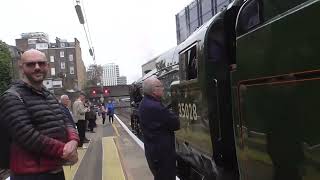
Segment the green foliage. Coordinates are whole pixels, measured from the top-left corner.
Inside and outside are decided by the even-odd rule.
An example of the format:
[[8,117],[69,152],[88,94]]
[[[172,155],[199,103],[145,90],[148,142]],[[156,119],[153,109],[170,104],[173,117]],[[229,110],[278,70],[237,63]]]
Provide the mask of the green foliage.
[[9,50],[7,44],[3,42],[0,39],[0,93],[3,93],[8,87],[11,81],[11,58]]

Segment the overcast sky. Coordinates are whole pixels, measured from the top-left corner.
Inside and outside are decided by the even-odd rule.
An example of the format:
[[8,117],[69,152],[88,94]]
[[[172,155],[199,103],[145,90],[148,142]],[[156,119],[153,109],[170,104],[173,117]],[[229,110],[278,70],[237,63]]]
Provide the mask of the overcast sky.
[[[97,64],[115,63],[120,66],[120,75],[127,76],[129,84],[141,77],[141,65],[156,56],[176,45],[176,36],[175,15],[193,0],[97,0],[80,0],[80,4],[84,7],[91,36],[96,55]],[[4,41],[8,44],[15,45],[15,39],[20,38],[20,34],[26,32],[44,32],[48,34],[51,42],[57,37],[71,41],[76,37],[80,42],[82,50],[83,60],[86,66],[92,63],[93,61],[88,52],[88,47],[83,28],[79,21],[74,8],[75,0],[8,0],[0,2],[0,40]]]

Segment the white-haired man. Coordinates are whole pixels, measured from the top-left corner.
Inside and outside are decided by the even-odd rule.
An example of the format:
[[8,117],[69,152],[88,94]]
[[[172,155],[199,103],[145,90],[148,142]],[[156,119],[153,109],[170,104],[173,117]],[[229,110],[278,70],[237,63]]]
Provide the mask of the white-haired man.
[[144,138],[145,154],[149,167],[154,176],[154,180],[175,180],[176,173],[175,168],[176,161],[175,144],[175,140],[174,131],[179,129],[180,127],[178,116],[173,113],[161,103],[161,98],[164,93],[164,88],[162,83],[155,77],[150,77],[143,82],[143,88],[144,96],[141,103],[139,107],[140,120],[143,134]]
[[62,109],[70,122],[71,123],[72,123],[75,128],[76,128],[76,127],[73,116],[72,111],[70,109],[71,102],[68,95],[65,94],[61,96],[60,99]]

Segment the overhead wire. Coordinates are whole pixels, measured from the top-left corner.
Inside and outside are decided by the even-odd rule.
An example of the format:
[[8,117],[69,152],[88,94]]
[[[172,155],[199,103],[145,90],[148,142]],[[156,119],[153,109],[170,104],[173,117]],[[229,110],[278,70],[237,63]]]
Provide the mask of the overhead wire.
[[[88,24],[88,21],[86,16],[84,6],[82,2],[82,8],[80,5],[80,0],[76,0],[75,3],[76,10],[80,23],[81,24],[82,24],[85,34],[86,38],[89,48],[89,52],[93,59],[94,64],[96,64],[95,58],[95,54],[92,41],[90,32]],[[82,15],[82,9],[84,13]]]
[[87,27],[88,35],[89,33],[89,38],[91,45],[93,51],[94,51],[93,47],[92,38],[91,40],[91,35],[89,27],[89,24],[87,20],[85,8],[84,3],[82,5],[83,8],[81,9],[83,9],[84,19],[86,23]]
[[[82,2],[82,8],[80,5],[80,0],[76,0],[74,1],[76,12],[78,16],[80,24],[82,24],[83,28],[85,32],[86,39],[89,47],[89,52],[93,59],[93,69],[92,73],[95,78],[98,74],[97,75],[98,69],[97,71],[98,66],[96,64],[95,56],[95,52],[93,47],[93,43],[92,41],[90,32],[87,18],[86,16],[84,4]],[[83,14],[82,12],[83,9]]]

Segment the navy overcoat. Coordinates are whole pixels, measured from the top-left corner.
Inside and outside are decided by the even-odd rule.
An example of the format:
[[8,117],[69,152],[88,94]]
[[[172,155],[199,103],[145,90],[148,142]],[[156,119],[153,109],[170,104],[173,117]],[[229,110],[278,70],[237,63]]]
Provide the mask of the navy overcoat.
[[176,161],[175,144],[175,140],[174,131],[179,129],[180,127],[178,116],[176,115],[167,108],[157,99],[149,95],[145,95],[139,107],[140,121],[144,139],[145,153],[148,164],[156,180],[168,180],[175,179],[175,167]]

